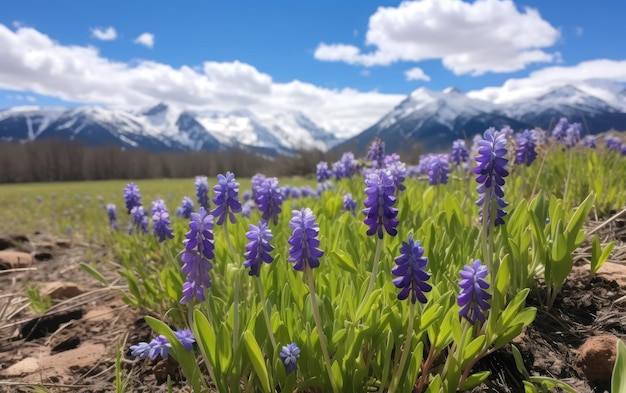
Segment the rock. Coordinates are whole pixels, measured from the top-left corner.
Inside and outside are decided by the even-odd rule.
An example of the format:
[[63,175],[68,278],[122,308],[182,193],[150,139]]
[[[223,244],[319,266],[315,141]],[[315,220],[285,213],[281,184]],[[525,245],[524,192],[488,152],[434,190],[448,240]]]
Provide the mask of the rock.
[[34,256],[35,260],[40,261],[45,261],[53,259],[53,255],[49,252],[38,252],[34,254]]
[[[622,290],[626,290],[626,267],[625,265],[607,262],[598,270],[597,275],[598,276],[610,281],[615,280]],[[588,266],[585,266],[587,269],[588,271]]]
[[4,235],[0,235],[0,250],[4,250],[9,249],[15,247],[15,244],[13,240],[8,236]]
[[52,282],[48,282],[41,285],[40,289],[41,293],[45,296],[50,296],[51,299],[68,299],[77,296],[86,292],[86,290],[75,283],[69,282],[57,281]]
[[30,267],[33,259],[31,255],[27,253],[15,251],[0,251],[0,270],[4,270]]
[[605,382],[610,380],[616,357],[616,347],[618,339],[616,336],[608,334],[606,335],[594,336],[587,339],[579,349],[576,361],[585,376],[589,381],[598,382]]

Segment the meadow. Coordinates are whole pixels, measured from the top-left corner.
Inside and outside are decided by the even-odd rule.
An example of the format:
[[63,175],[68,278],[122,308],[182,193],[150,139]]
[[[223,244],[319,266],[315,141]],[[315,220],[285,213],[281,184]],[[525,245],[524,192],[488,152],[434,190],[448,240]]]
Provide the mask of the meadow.
[[[522,388],[529,393],[554,389],[578,391],[556,377],[527,372],[521,352],[511,344],[536,318],[562,306],[562,290],[576,262],[583,264],[589,282],[609,258],[616,241],[588,234],[586,222],[612,220],[626,203],[626,157],[599,137],[595,146],[534,134],[531,148],[520,136],[502,131],[462,153],[423,157],[419,166],[408,168],[375,140],[367,157],[355,159],[348,154],[335,164],[317,165],[317,178],[276,178],[261,176],[227,181],[208,178],[208,189],[203,190],[202,179],[185,179],[136,180],[132,189],[126,181],[0,185],[0,234],[41,232],[70,238],[77,242],[106,246],[108,257],[84,262],[83,269],[103,286],[116,287],[124,303],[145,316],[150,329],[150,339],[118,346],[115,377],[110,390],[128,391],[139,374],[133,368],[165,357],[176,360],[183,376],[168,378],[167,385],[194,391],[247,392],[311,391],[428,392],[479,391],[497,377],[484,361],[504,351],[514,355]],[[193,203],[194,216],[185,218],[175,213],[186,195]],[[221,222],[216,206],[234,213]],[[201,212],[197,195],[203,194],[208,208]],[[526,151],[518,157],[522,146],[537,152],[536,159]],[[574,258],[583,246],[589,251],[584,258]],[[622,383],[618,372],[614,384]],[[244,215],[236,206],[243,203]]]

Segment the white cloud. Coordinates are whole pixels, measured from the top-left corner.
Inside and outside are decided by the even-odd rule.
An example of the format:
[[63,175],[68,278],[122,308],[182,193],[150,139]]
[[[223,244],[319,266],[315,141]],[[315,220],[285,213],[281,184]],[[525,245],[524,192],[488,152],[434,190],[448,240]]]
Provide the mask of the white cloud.
[[579,26],[575,28],[575,32],[576,36],[580,37],[581,36],[584,34],[584,28],[580,26]]
[[[572,66],[552,66],[530,73],[527,78],[509,79],[500,87],[489,87],[467,93],[469,96],[498,103],[509,102],[535,96],[554,87],[567,84],[571,84],[579,87],[588,81],[603,80],[626,83],[626,60],[597,59],[582,62]],[[591,90],[593,84],[583,87]]]
[[154,44],[155,35],[151,33],[145,32],[141,34],[134,40],[134,43],[140,44],[145,46],[149,48],[153,48]]
[[430,81],[431,79],[422,69],[418,67],[414,67],[406,71],[405,72],[406,79],[409,81],[416,80]]
[[530,63],[555,61],[555,54],[540,50],[554,45],[560,36],[559,31],[541,17],[537,9],[525,8],[521,13],[512,0],[480,0],[470,3],[459,0],[421,0],[403,2],[397,7],[380,7],[370,18],[365,44],[376,48],[369,52],[363,52],[356,46],[337,43],[320,43],[314,54],[316,59],[326,61],[339,61],[363,66],[386,65],[400,61],[418,62],[429,59],[441,59],[445,67],[457,74],[479,75],[488,72],[511,72],[525,68]]
[[345,136],[354,134],[371,125],[403,99],[403,95],[382,94],[374,91],[362,92],[350,89],[328,89],[297,80],[285,83],[276,83],[269,74],[261,72],[251,65],[239,62],[204,62],[201,67],[183,66],[175,68],[167,64],[141,60],[128,63],[116,61],[102,57],[95,47],[70,46],[59,44],[46,35],[32,28],[18,28],[15,32],[0,23],[0,89],[40,94],[78,103],[97,104],[134,109],[144,108],[162,101],[174,106],[194,110],[231,110],[247,108],[256,112],[278,110],[299,110],[318,124]]
[[91,30],[92,36],[99,40],[106,41],[111,41],[116,39],[117,38],[117,34],[116,29],[110,26],[106,28],[99,28],[101,27],[93,28]]

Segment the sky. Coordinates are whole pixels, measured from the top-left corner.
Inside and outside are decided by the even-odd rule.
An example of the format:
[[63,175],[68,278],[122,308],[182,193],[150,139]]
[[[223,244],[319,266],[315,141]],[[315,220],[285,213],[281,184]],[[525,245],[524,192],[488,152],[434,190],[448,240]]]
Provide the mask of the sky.
[[453,86],[475,97],[495,102],[505,102],[552,83],[577,83],[591,78],[626,83],[626,50],[623,26],[626,4],[623,0],[584,1],[504,0],[329,1],[191,1],[183,3],[114,0],[51,2],[47,0],[19,0],[0,4],[0,108],[22,105],[53,106],[102,105],[140,111],[162,102],[188,110],[301,111],[323,127],[351,134],[374,123],[414,90],[422,87],[437,91]]

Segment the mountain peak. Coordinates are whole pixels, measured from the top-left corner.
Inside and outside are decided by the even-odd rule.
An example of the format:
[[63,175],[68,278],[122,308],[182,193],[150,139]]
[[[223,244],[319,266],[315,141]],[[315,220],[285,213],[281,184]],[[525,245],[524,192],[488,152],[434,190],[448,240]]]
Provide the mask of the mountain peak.
[[442,92],[445,94],[465,94],[461,90],[453,86],[452,86],[445,88]]
[[161,113],[168,110],[168,106],[165,103],[161,102],[144,112],[142,114],[146,116],[153,116]]

